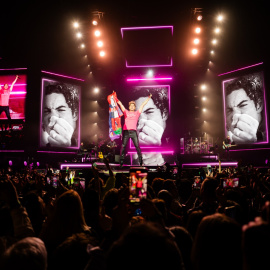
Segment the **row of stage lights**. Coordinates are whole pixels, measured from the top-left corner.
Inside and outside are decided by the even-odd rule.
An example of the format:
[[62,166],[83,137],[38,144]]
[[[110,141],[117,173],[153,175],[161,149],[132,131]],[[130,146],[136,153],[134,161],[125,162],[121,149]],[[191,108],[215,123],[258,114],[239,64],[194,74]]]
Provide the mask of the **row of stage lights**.
[[[206,135],[211,130],[208,130],[211,125],[208,125],[211,113],[211,108],[208,108],[207,105],[214,101],[210,100],[209,87],[211,85],[207,78],[211,78],[210,74],[212,74],[214,65],[215,64],[213,60],[217,53],[217,49],[220,44],[221,46],[221,35],[223,32],[224,24],[223,26],[224,17],[221,13],[214,17],[214,22],[207,21],[207,27],[204,19],[203,12],[202,8],[196,8],[192,10],[193,15],[192,32],[193,30],[191,41],[192,42],[190,52],[193,57],[198,59],[198,61],[202,60],[208,65],[206,66],[202,64],[198,66],[201,68],[201,73],[204,83],[194,84],[196,88],[199,87],[199,92],[193,97],[197,98],[201,106],[195,106],[195,109],[201,109],[197,112],[199,113],[198,118],[194,118],[199,120],[201,124],[199,129],[202,134]],[[206,33],[206,29],[212,29],[211,33]]]

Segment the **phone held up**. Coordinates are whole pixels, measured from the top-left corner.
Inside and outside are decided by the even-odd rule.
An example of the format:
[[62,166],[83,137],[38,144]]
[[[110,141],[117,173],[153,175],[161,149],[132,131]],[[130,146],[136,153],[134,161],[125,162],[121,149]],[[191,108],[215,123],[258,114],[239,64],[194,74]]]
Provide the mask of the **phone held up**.
[[147,183],[148,169],[145,167],[130,167],[129,174],[129,191],[130,195],[129,196],[129,200],[130,202],[135,204],[139,204],[142,198],[147,198]]

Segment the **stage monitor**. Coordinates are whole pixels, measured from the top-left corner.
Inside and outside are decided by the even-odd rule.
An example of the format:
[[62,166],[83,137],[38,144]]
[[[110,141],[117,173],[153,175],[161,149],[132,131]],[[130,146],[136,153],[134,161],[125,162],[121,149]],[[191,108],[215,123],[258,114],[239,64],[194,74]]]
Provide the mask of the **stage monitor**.
[[0,75],[0,145],[0,151],[6,151],[18,149],[23,149],[23,138],[24,136],[23,131],[25,123],[25,106],[27,91],[27,72],[26,68],[24,69],[9,69],[1,70]]
[[80,144],[80,106],[81,88],[80,79],[68,80],[63,76],[50,76],[45,73],[41,80],[41,98],[40,121],[40,139],[39,146],[42,148],[46,148],[52,150],[52,151],[62,149],[78,149]]
[[173,26],[150,26],[148,27],[133,27],[121,28],[121,32],[123,41],[123,48],[124,54],[126,61],[126,67],[130,68],[135,67],[155,67],[159,66],[164,67],[173,66]]
[[219,75],[224,77],[222,81],[223,95],[223,105],[225,129],[225,137],[230,136],[231,143],[236,145],[251,144],[265,144],[269,142],[268,133],[268,129],[266,95],[264,76],[261,65],[254,65],[249,67]]

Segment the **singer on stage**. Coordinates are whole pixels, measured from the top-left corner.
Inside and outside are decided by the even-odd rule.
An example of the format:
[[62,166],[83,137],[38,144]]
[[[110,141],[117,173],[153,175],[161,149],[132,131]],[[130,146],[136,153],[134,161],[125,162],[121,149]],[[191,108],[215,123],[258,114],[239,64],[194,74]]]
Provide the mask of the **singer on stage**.
[[122,146],[120,156],[120,167],[122,167],[124,162],[125,154],[125,149],[128,142],[129,138],[131,138],[135,147],[136,148],[139,160],[140,165],[141,167],[143,163],[141,151],[137,134],[137,125],[139,117],[143,109],[143,108],[151,98],[153,94],[150,94],[148,98],[143,102],[137,111],[136,110],[136,105],[135,101],[130,101],[129,104],[129,110],[126,110],[122,103],[118,100],[117,102],[122,110],[124,115],[125,121],[123,128]]
[[[0,116],[3,111],[4,111],[8,119],[9,130],[10,129],[11,131],[11,119],[9,107],[9,101],[10,95],[13,89],[13,87],[19,77],[17,74],[16,77],[14,81],[12,83],[10,87],[9,86],[7,83],[4,84],[2,89],[1,84],[0,87]],[[5,130],[7,130],[7,125],[5,125]]]

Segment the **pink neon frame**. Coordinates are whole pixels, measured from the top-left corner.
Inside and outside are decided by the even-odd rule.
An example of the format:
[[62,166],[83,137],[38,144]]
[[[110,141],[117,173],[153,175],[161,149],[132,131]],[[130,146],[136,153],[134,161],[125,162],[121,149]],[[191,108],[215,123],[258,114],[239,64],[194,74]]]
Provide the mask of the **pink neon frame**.
[[146,81],[160,81],[167,80],[171,80],[174,78],[170,77],[156,77],[152,78],[127,78],[126,82],[127,80],[127,82],[131,82]]
[[41,72],[46,74],[53,75],[59,77],[60,77],[76,80],[85,82],[84,81],[86,80],[82,79],[73,77],[65,75],[55,73],[47,71],[42,70]]
[[[262,72],[263,78],[263,82],[264,100],[264,110],[265,116],[264,114],[265,119],[266,135],[266,141],[262,142],[253,143],[249,144],[252,145],[257,144],[255,145],[262,144],[267,144],[269,143],[268,126],[267,112],[266,99],[266,95],[264,79],[264,75]],[[224,129],[226,132],[226,104],[225,99],[226,101],[225,92],[225,84],[230,81],[234,80],[234,79],[239,77],[240,76],[235,76],[235,77],[225,80],[222,81],[223,99],[223,105],[224,123]],[[245,67],[232,71],[218,75],[219,76],[235,72],[237,71],[246,69],[263,64],[262,62],[260,63]],[[250,72],[253,73],[255,72]]]
[[[172,36],[173,34],[173,26],[145,26],[143,27],[129,27],[121,28],[121,30],[122,40],[124,37],[124,31],[140,30],[159,29],[167,29],[165,28],[171,29]],[[127,59],[125,62],[126,62],[126,67],[128,68],[132,68],[149,67],[171,67],[173,64],[173,60],[171,56],[171,59],[170,64],[166,65],[128,65]]]
[[[44,81],[54,82],[58,82],[58,81],[54,79],[42,78],[41,83],[41,90],[42,88],[41,94],[41,98],[40,115],[40,129],[41,131],[42,120],[43,106],[44,88]],[[80,109],[81,97],[79,97],[79,116],[77,121],[78,125],[78,142],[77,146],[71,147],[66,147],[66,149],[78,149],[80,144],[80,121],[81,117],[80,114]],[[41,147],[45,147],[40,145],[41,139],[41,133],[40,131],[39,142],[39,146]],[[65,77],[67,76],[63,76],[59,75],[61,77]],[[56,75],[55,73],[54,75]],[[69,78],[71,78],[70,76]],[[57,152],[56,150],[55,152]]]
[[[171,104],[170,95],[171,97],[170,92],[170,85],[150,85],[148,86],[138,86],[141,88],[145,88],[160,87],[168,87],[168,93],[169,109],[169,115],[171,112]],[[157,148],[159,149],[163,147],[161,146],[140,146],[141,149],[145,149],[150,148],[150,149]],[[131,143],[131,139],[129,139],[130,149],[135,149],[134,145]]]

